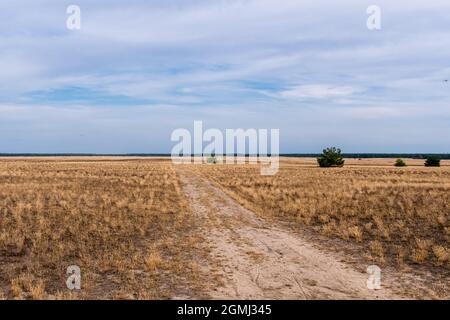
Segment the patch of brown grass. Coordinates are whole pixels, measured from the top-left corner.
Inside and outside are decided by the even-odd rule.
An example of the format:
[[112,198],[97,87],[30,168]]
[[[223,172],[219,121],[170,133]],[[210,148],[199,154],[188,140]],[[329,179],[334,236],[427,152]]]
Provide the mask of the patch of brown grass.
[[313,159],[288,159],[282,161],[280,170],[276,176],[261,176],[258,167],[253,165],[228,165],[200,166],[198,170],[217,183],[229,194],[243,205],[265,217],[288,222],[294,227],[301,225],[331,238],[337,237],[357,244],[362,248],[361,256],[365,256],[378,263],[396,263],[414,265],[419,264],[429,268],[432,273],[450,269],[448,254],[450,246],[450,167],[446,161],[441,168],[425,168],[420,160],[408,160],[409,168],[393,168],[390,159],[351,160],[346,167],[325,169],[317,167]]
[[[195,222],[183,198],[177,176],[169,162],[141,159],[135,160],[95,158],[62,158],[58,159],[30,159],[0,160],[0,297],[21,299],[130,299],[169,298],[179,294],[193,296],[201,293],[200,286],[187,276],[192,270],[192,262],[196,260],[196,246],[200,240],[195,231]],[[74,264],[81,268],[81,290],[70,291],[66,286],[66,268]]]

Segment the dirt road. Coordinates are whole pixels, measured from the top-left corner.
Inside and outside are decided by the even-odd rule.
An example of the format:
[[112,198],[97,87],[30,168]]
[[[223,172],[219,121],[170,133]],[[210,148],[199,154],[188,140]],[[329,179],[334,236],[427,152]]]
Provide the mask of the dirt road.
[[385,288],[378,290],[367,290],[367,274],[359,272],[350,266],[342,263],[338,253],[327,253],[319,249],[298,235],[271,224],[259,218],[252,212],[244,208],[219,189],[216,185],[188,166],[181,166],[176,169],[181,179],[184,191],[194,213],[201,219],[204,226],[202,232],[211,250],[211,268],[223,280],[223,285],[213,289],[208,293],[212,299],[396,299],[400,298]]

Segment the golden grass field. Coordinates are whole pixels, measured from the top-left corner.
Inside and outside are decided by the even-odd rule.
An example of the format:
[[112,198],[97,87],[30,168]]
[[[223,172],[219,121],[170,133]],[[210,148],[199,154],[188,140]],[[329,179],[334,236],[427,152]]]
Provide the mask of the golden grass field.
[[[207,254],[201,244],[202,238],[197,231],[201,222],[193,215],[181,188],[179,178],[169,159],[108,158],[0,158],[0,298],[13,299],[162,299],[179,296],[202,297],[206,276],[198,264]],[[276,176],[261,176],[256,165],[198,165],[194,169],[215,183],[237,201],[263,218],[288,224],[295,229],[305,229],[330,239],[340,239],[354,246],[363,258],[381,265],[421,267],[432,273],[449,274],[450,226],[450,163],[443,160],[441,168],[425,168],[420,160],[406,160],[408,168],[393,168],[394,159],[348,160],[344,168],[320,169],[314,159],[282,159],[280,171]],[[83,291],[69,291],[66,287],[66,267],[77,264],[81,268]]]
[[[167,298],[180,293],[200,290],[195,282],[197,272],[195,247],[198,240],[193,219],[180,192],[178,180],[169,161],[155,160],[138,161],[107,160],[99,158],[75,159],[30,159],[0,160],[0,295],[4,298],[28,299],[113,298],[139,298],[144,299]],[[82,291],[69,291],[66,286],[66,268],[71,265],[79,265],[82,275]]]
[[448,272],[450,268],[449,252],[450,248],[450,162],[443,160],[441,168],[425,168],[422,160],[406,160],[408,167],[396,169],[393,165],[395,159],[347,159],[345,168],[319,168],[315,159],[283,159],[280,170],[276,176],[260,176],[258,168],[247,165],[235,166],[202,166],[201,170],[243,205],[267,218],[274,218],[287,222],[294,227],[306,227],[330,238],[339,238],[358,244],[361,248],[360,252],[369,260],[380,265],[393,264],[423,265],[428,267],[431,272]]

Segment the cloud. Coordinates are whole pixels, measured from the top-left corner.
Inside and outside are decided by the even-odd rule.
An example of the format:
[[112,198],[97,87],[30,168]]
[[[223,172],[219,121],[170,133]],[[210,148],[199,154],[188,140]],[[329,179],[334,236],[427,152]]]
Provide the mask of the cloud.
[[[449,87],[441,81],[449,77],[450,25],[447,15],[450,5],[447,0],[421,1],[377,1],[382,10],[382,31],[370,32],[366,27],[368,1],[344,0],[338,4],[323,0],[311,2],[294,0],[210,0],[100,1],[78,0],[82,15],[82,28],[78,31],[66,30],[66,6],[72,3],[49,1],[18,0],[1,2],[0,39],[0,107],[0,116],[11,121],[1,123],[18,136],[13,139],[0,139],[0,149],[26,150],[32,135],[36,145],[61,150],[70,143],[73,149],[82,150],[86,140],[77,141],[77,130],[93,122],[100,132],[122,133],[129,141],[140,141],[134,147],[170,150],[170,141],[152,130],[159,127],[155,119],[171,128],[190,125],[187,120],[204,119],[218,126],[235,126],[238,122],[241,127],[274,126],[281,129],[283,151],[302,152],[307,144],[297,138],[305,135],[306,129],[336,128],[328,136],[338,136],[349,146],[359,146],[358,139],[365,140],[364,134],[336,135],[340,127],[355,127],[355,119],[364,122],[366,130],[398,130],[406,125],[426,131],[448,120]],[[116,150],[114,144],[91,135],[90,146],[95,149],[96,142],[112,152]],[[75,138],[66,140],[44,137],[38,139],[46,125],[53,127],[55,136]],[[145,135],[144,122],[148,122],[148,141],[135,133],[126,133],[122,126],[142,128],[139,134]],[[115,121],[104,120],[106,110],[116,117]],[[54,119],[62,125],[46,124],[45,118]],[[87,112],[66,111],[75,105]],[[308,143],[322,143],[312,135]],[[448,149],[448,144],[441,143],[438,151]],[[450,135],[450,129],[443,129],[442,135]],[[63,110],[74,117],[65,118]],[[376,121],[390,124],[389,129]],[[10,116],[15,109],[18,116]],[[426,134],[419,139],[426,142]],[[304,130],[297,123],[302,122]]]
[[356,93],[361,91],[361,89],[355,87],[347,86],[320,85],[319,85],[301,85],[281,92],[279,96],[290,99],[329,99],[338,98],[349,97]]

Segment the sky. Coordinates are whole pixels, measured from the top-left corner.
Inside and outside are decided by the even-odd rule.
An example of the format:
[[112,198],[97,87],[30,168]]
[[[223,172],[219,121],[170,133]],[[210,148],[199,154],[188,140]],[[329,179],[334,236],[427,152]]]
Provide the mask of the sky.
[[[329,146],[340,146],[344,152],[450,153],[450,0],[409,1],[345,0],[340,1],[264,0],[108,0],[52,0],[1,0],[0,5],[0,153],[169,153],[174,145],[170,138],[172,131],[178,128],[193,130],[193,120],[202,120],[205,128],[279,129],[281,153],[316,153]],[[369,16],[366,10],[371,4],[381,7],[381,30],[368,30],[366,23]],[[81,8],[81,29],[69,30],[65,24],[69,16],[65,11],[70,4]]]

